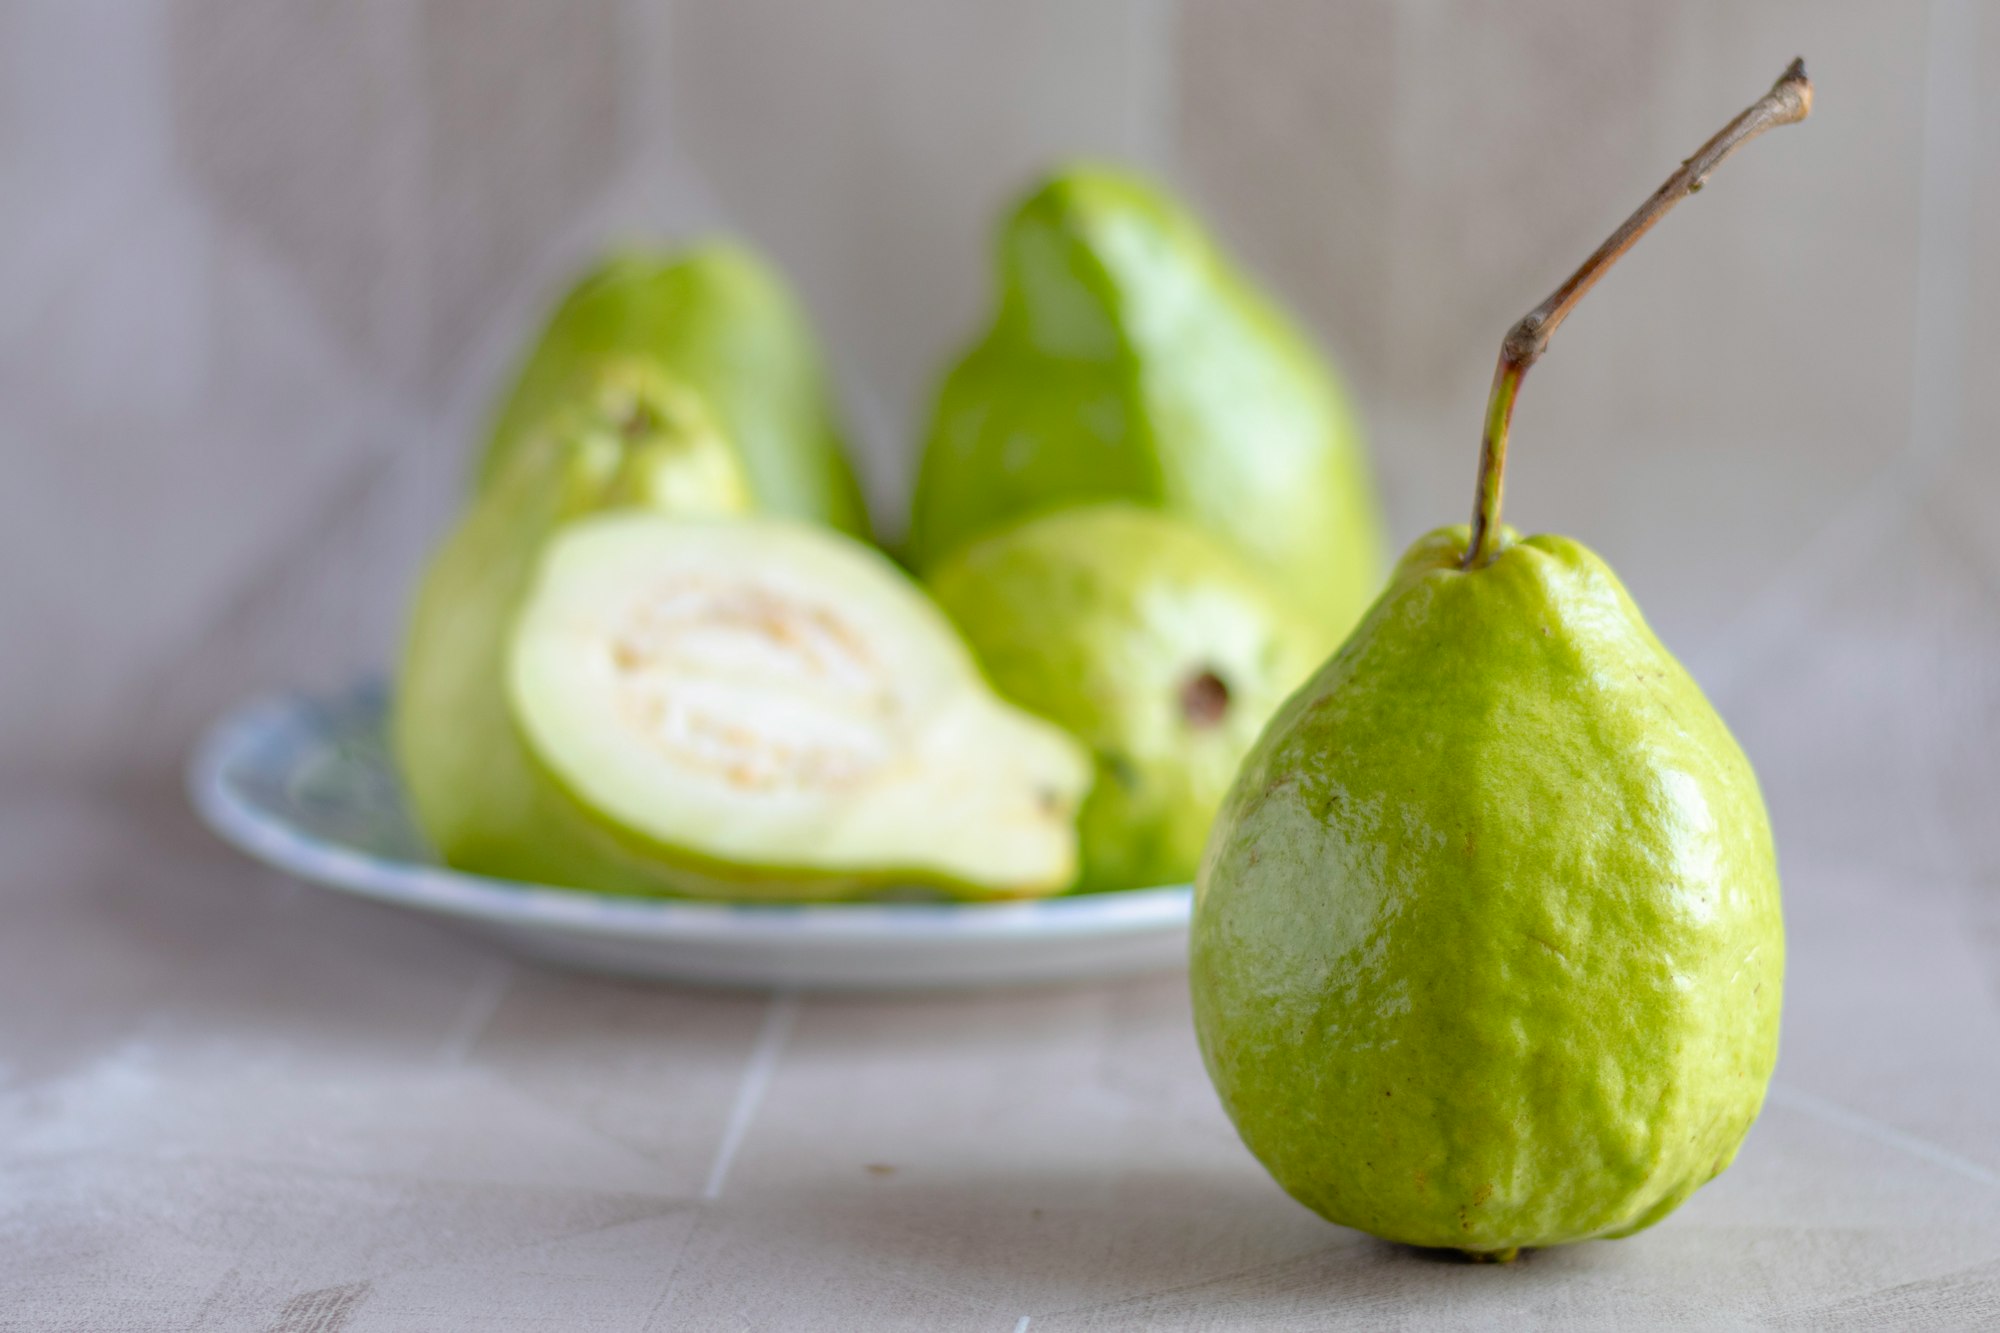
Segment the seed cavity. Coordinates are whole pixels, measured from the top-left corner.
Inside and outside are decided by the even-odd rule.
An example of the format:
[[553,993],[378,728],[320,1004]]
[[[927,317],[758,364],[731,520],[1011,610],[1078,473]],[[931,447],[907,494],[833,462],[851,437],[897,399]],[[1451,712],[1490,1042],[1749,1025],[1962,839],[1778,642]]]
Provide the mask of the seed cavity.
[[629,603],[607,636],[606,651],[624,718],[676,763],[714,774],[733,787],[749,790],[846,787],[867,782],[898,754],[905,707],[886,672],[856,628],[825,606],[770,586],[690,577],[657,585]]

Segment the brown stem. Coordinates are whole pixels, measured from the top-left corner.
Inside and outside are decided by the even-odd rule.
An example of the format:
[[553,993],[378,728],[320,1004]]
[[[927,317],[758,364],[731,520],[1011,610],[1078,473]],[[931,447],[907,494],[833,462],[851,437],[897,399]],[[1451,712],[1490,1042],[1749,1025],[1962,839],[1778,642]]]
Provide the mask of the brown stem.
[[1552,295],[1513,326],[1503,340],[1485,418],[1471,534],[1461,567],[1471,569],[1490,561],[1498,547],[1506,449],[1514,404],[1521,381],[1546,349],[1553,332],[1608,269],[1684,196],[1700,190],[1713,170],[1739,146],[1770,128],[1803,120],[1810,111],[1813,93],[1802,59],[1795,59],[1767,94],[1736,117],[1689,158]]

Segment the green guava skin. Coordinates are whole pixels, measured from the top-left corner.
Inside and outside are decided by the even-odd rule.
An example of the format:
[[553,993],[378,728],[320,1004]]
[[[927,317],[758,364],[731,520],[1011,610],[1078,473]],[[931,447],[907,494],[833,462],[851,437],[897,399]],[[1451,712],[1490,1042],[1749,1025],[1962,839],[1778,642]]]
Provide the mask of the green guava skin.
[[1000,236],[999,311],[988,334],[948,373],[934,410],[918,476],[906,556],[926,572],[968,540],[1014,518],[1067,504],[1120,498],[1185,516],[1266,566],[1291,598],[1317,619],[1329,652],[1378,591],[1384,569],[1381,525],[1358,427],[1332,371],[1284,316],[1233,269],[1192,216],[1145,180],[1118,170],[1081,165],[1052,177],[1019,206]]
[[[390,720],[391,743],[416,822],[449,865],[495,877],[621,893],[669,893],[686,890],[689,881],[670,864],[626,845],[551,780],[520,739],[505,692],[503,661],[509,631],[547,539],[571,519],[607,508],[637,506],[684,514],[728,514],[747,507],[747,491],[728,446],[677,398],[676,435],[634,443],[612,423],[594,420],[586,404],[567,403],[514,453],[505,468],[477,495],[426,568],[409,620]],[[690,490],[693,482],[708,486],[707,497]]]
[[[1061,510],[995,532],[967,546],[935,571],[928,585],[970,643],[1001,696],[1069,730],[1091,748],[1097,776],[1078,818],[1082,861],[1077,890],[1089,892],[1190,882],[1200,859],[1209,826],[1243,756],[1273,711],[1319,662],[1319,633],[1312,621],[1268,586],[1262,572],[1226,545],[1181,520],[1124,503]],[[1205,672],[1221,683],[1228,695],[1219,718],[1190,717],[1186,691]]]
[[1457,567],[1469,535],[1459,527],[1421,538],[1347,644],[1276,715],[1249,755],[1215,824],[1198,878],[1191,937],[1191,992],[1204,1063],[1245,1143],[1292,1196],[1329,1219],[1398,1242],[1509,1259],[1517,1249],[1631,1234],[1655,1223],[1728,1165],[1758,1112],[1776,1059],[1784,944],[1773,842],[1752,768],[1694,682],[1658,642],[1611,571],[1582,545],[1555,535],[1508,542],[1492,562],[1468,573]]
[[542,336],[523,362],[495,421],[478,473],[482,487],[495,482],[518,447],[576,392],[578,379],[611,358],[638,355],[656,364],[702,396],[738,452],[759,512],[820,522],[865,539],[870,531],[865,509],[836,424],[825,372],[806,316],[779,276],[756,255],[737,245],[717,240],[674,253],[632,250],[612,254],[578,282],[555,309]]

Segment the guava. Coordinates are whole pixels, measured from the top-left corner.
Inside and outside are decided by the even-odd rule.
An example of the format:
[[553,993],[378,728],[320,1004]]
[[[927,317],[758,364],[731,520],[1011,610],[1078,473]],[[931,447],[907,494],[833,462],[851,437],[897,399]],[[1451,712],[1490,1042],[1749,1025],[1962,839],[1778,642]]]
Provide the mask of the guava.
[[475,496],[429,560],[411,607],[393,698],[390,738],[414,819],[446,861],[462,868],[514,879],[633,892],[653,891],[658,877],[605,839],[537,770],[516,731],[504,689],[504,651],[511,625],[544,546],[566,522],[607,507],[641,507],[690,516],[742,512],[749,500],[737,457],[696,395],[647,362],[624,358],[604,366],[523,439],[500,473]]
[[1214,826],[1196,887],[1190,977],[1201,1052],[1224,1105],[1248,1147],[1293,1196],[1332,1220],[1397,1241],[1506,1259],[1519,1249],[1635,1232],[1658,1221],[1728,1165],[1758,1112],[1776,1059],[1784,953],[1775,850],[1752,768],[1693,681],[1658,642],[1611,571],[1580,545],[1558,536],[1506,542],[1489,564],[1465,570],[1466,528],[1434,532],[1411,549],[1390,588],[1335,657],[1282,709],[1250,752]]
[[974,898],[1055,892],[1075,876],[1075,812],[1090,778],[1086,755],[1063,732],[995,698],[947,619],[902,572],[872,548],[815,524],[741,514],[749,499],[731,449],[698,395],[649,366],[622,361],[602,369],[591,394],[558,409],[480,493],[431,561],[415,602],[395,696],[391,737],[416,820],[448,864],[495,877],[603,891],[765,899],[827,899],[909,887]]
[[838,429],[824,365],[804,312],[779,275],[753,252],[733,242],[711,241],[677,252],[635,248],[613,252],[575,283],[551,314],[541,335],[525,357],[498,411],[478,472],[482,486],[497,481],[513,454],[607,361],[636,357],[654,365],[701,396],[736,451],[758,511],[821,522],[866,537],[868,520]]
[[1627,250],[1749,138],[1808,116],[1814,95],[1802,61],[1794,60],[1771,89],[1692,154],[1576,271],[1504,335],[1485,415],[1470,526],[1437,530],[1410,547],[1385,592],[1339,650],[1277,714],[1249,753],[1214,825],[1196,883],[1190,950],[1193,1009],[1205,1066],[1244,1142],[1288,1192],[1329,1219],[1392,1240],[1506,1262],[1524,1248],[1631,1235],[1659,1221],[1730,1164],[1760,1110],[1777,1057],[1785,947],[1774,839],[1753,768],[1693,679],[1661,644],[1611,569],[1576,541],[1554,535],[1521,539],[1500,521],[1517,391],[1568,314]]
[[1059,172],[1039,186],[1013,213],[1000,237],[998,310],[991,327],[946,377],[931,417],[914,498],[907,553],[915,567],[928,572],[959,546],[996,526],[1062,505],[1120,498],[1185,517],[1263,566],[1285,594],[1315,619],[1330,650],[1378,591],[1384,567],[1380,518],[1357,421],[1331,367],[1278,309],[1233,267],[1192,215],[1157,187],[1128,171],[1084,164]]
[[1190,882],[1211,822],[1243,755],[1273,711],[1319,662],[1319,633],[1311,619],[1271,588],[1263,570],[1189,522],[1129,504],[1109,503],[1062,510],[998,530],[965,546],[932,574],[929,585],[972,645],[1001,695],[1061,725],[1092,748],[1097,777],[1080,817],[1083,868],[1078,888],[1089,891]]

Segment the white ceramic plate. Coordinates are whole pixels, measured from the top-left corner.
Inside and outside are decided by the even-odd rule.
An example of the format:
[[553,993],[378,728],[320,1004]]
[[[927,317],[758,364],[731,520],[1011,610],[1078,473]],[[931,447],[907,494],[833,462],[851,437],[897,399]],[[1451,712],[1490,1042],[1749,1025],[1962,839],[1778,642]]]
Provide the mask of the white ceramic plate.
[[720,985],[861,989],[940,988],[1016,984],[1120,975],[1180,965],[1184,957],[1191,892],[1187,885],[995,905],[920,901],[816,905],[735,904],[623,897],[484,878],[440,865],[409,821],[383,737],[386,690],[371,683],[334,698],[277,697],[245,705],[213,725],[190,762],[189,785],[196,808],[219,835],[253,856],[314,883],[448,918],[504,941],[519,952],[558,964],[636,976]]

